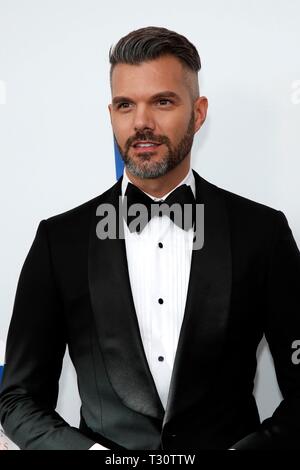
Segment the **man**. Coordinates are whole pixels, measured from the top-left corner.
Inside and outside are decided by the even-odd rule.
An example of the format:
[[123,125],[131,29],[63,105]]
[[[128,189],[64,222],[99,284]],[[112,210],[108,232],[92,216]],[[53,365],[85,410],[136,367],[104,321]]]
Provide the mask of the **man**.
[[[300,437],[300,383],[299,366],[292,361],[293,343],[300,338],[300,255],[285,217],[283,213],[223,190],[204,180],[190,166],[193,137],[205,121],[208,100],[199,94],[197,73],[200,68],[200,58],[195,48],[185,37],[164,28],[150,27],[131,32],[110,51],[112,101],[109,108],[114,135],[125,165],[124,174],[113,187],[94,199],[70,211],[42,221],[21,273],[7,342],[6,363],[0,400],[1,422],[6,433],[23,449],[162,449],[166,451],[213,449],[280,449],[297,447]],[[253,394],[253,384],[256,368],[256,349],[264,333],[269,343],[283,400],[272,416],[261,424]],[[76,370],[82,403],[80,429],[71,428],[55,411],[60,372],[66,344]],[[194,250],[195,229],[203,224],[197,217],[192,219],[193,226],[176,224],[167,213],[157,214],[135,227],[128,218],[135,203],[162,208],[162,201],[193,207],[204,205],[204,246]],[[108,229],[108,237],[103,236],[110,221],[104,217],[111,207],[115,210],[118,237]],[[126,216],[122,205],[126,196],[129,208]]]

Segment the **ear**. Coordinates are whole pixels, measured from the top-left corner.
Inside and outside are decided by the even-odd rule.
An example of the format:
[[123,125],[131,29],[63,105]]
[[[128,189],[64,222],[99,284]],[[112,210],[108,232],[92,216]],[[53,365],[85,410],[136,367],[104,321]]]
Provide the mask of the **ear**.
[[201,96],[199,97],[198,97],[194,104],[194,108],[195,126],[195,133],[199,130],[205,121],[207,113],[208,105],[208,101],[206,97],[205,96]]
[[108,108],[110,115],[110,119],[112,122],[112,105],[110,104],[109,103]]

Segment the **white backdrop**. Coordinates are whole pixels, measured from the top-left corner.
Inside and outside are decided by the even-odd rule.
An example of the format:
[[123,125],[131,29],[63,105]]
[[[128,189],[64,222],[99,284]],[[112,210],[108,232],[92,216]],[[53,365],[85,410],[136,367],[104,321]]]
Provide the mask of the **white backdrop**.
[[[1,233],[0,256],[1,281],[0,318],[0,353],[7,334],[19,274],[40,220],[69,209],[103,192],[116,181],[112,134],[107,106],[110,101],[108,51],[110,46],[131,30],[150,25],[167,27],[187,36],[198,48],[202,61],[200,76],[201,92],[209,98],[209,111],[207,121],[196,137],[192,157],[192,165],[204,178],[233,192],[282,210],[286,215],[299,246],[300,240],[299,160],[300,88],[300,31],[300,2],[296,0],[199,0],[184,2],[177,0],[154,0],[145,4],[135,0],[104,2],[97,0],[0,0],[0,149]],[[262,420],[271,414],[281,399],[269,353],[263,342],[258,351],[259,365],[255,391]],[[74,372],[67,356],[62,375],[58,410],[71,425],[78,425],[80,404]]]

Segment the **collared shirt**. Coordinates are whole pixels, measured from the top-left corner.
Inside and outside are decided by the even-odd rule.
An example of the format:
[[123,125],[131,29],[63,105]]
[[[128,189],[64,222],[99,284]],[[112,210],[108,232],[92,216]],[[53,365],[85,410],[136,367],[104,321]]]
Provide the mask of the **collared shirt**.
[[[193,239],[193,228],[186,231],[174,224],[166,214],[161,217],[153,217],[139,235],[136,231],[131,233],[124,219],[123,222],[130,283],[138,322],[146,358],[163,406],[166,407],[173,366],[185,308],[190,271]],[[190,167],[188,174],[176,187],[185,184],[190,185],[195,197],[195,181],[194,176]],[[123,199],[129,181],[125,168],[122,183],[122,197]],[[174,189],[158,199],[145,193],[154,200],[164,200]]]

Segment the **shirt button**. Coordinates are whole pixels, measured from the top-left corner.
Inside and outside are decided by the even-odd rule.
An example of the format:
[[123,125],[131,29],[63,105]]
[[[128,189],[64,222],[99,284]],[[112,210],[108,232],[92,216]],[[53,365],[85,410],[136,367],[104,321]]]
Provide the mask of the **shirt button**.
[[159,356],[158,359],[160,361],[164,361],[164,357],[163,356]]
[[159,248],[163,248],[163,243],[159,242],[158,244]]
[[161,298],[158,299],[159,304],[163,304],[163,299]]

